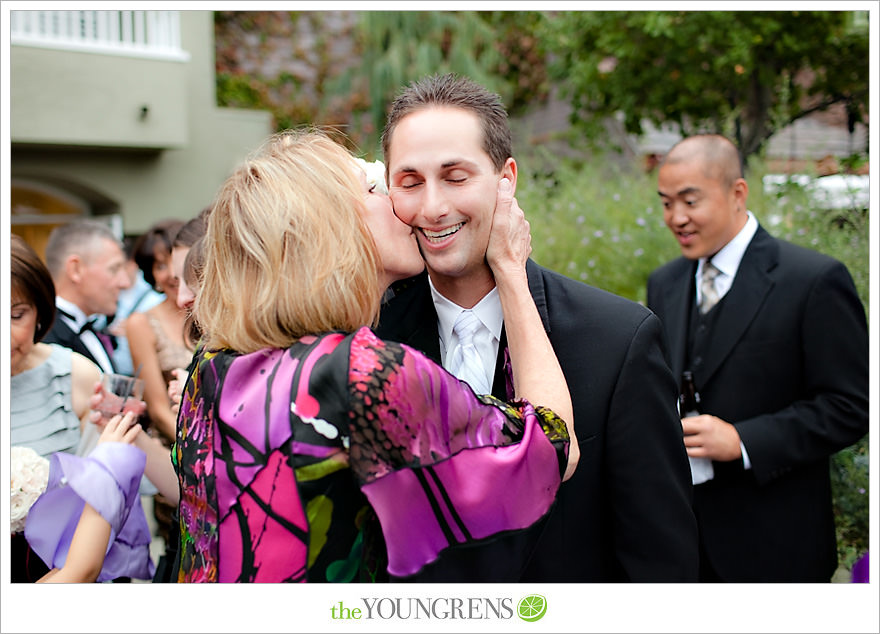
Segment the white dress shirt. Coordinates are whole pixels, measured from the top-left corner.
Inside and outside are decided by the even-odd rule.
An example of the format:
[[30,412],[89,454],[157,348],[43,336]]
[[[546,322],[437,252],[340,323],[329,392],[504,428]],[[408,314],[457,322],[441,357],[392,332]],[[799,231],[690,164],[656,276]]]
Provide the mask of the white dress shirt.
[[[751,212],[747,211],[747,222],[734,238],[729,242],[711,258],[713,265],[720,271],[713,282],[720,301],[729,290],[735,277],[744,254],[758,227],[757,220]],[[708,258],[700,258],[698,264],[695,276],[696,284],[696,296],[697,306],[701,303],[702,295],[700,282],[704,265]]]
[[[720,300],[730,290],[745,252],[758,228],[758,223],[752,212],[747,210],[747,222],[734,238],[711,258],[713,265],[720,271],[714,281],[714,286]],[[708,258],[700,258],[696,273],[696,297],[697,305],[701,303],[702,296],[700,285],[703,266]],[[746,470],[752,467],[744,444],[740,441],[743,463]]]
[[[88,330],[81,333],[79,337],[83,344],[90,352],[98,365],[104,373],[113,373],[113,367],[106,349],[101,341],[93,331]],[[72,329],[74,333],[79,333],[82,327],[89,321],[89,317],[75,304],[61,297],[56,297],[56,307],[70,315],[73,319],[64,314],[58,313],[55,319],[60,319]]]

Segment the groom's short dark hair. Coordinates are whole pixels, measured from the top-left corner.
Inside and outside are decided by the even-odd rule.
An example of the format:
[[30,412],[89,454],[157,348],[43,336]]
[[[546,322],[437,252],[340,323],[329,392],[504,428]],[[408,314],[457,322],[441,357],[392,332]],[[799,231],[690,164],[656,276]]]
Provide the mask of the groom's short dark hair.
[[383,153],[387,169],[390,158],[390,145],[391,137],[396,127],[405,116],[420,109],[434,106],[459,108],[473,113],[479,118],[483,134],[483,148],[489,156],[496,170],[500,171],[506,162],[512,155],[512,138],[508,120],[508,114],[499,95],[468,78],[452,74],[428,76],[412,83],[402,90],[391,105],[382,137]]

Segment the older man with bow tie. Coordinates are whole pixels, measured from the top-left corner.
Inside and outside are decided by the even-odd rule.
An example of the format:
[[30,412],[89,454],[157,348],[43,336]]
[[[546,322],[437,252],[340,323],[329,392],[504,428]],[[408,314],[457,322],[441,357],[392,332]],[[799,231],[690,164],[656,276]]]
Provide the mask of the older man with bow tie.
[[97,315],[111,315],[115,314],[119,293],[131,284],[124,270],[125,256],[118,240],[109,227],[96,220],[80,220],[56,228],[51,234],[46,250],[46,263],[56,287],[56,304],[58,315],[44,341],[68,347],[94,361],[105,373],[116,371],[112,359],[112,344],[110,338],[92,328]]

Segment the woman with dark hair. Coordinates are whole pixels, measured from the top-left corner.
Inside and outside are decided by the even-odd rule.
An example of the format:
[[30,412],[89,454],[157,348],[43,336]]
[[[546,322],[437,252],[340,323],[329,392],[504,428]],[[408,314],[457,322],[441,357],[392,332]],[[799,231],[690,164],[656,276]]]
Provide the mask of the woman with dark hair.
[[[55,319],[55,289],[50,273],[35,251],[18,234],[11,237],[10,382],[10,445],[32,448],[40,456],[46,457],[56,452],[75,453],[80,441],[82,426],[88,420],[89,400],[101,378],[101,370],[90,360],[66,347],[41,342]],[[35,581],[50,570],[29,548],[21,532],[12,535],[11,561],[12,581]]]
[[101,378],[101,370],[85,357],[65,347],[40,342],[51,327],[55,317],[55,288],[48,270],[33,249],[20,237],[13,234],[11,238],[11,283],[10,340],[11,362],[10,367],[11,445],[28,446],[44,457],[58,450],[74,453],[79,443],[82,425],[88,420],[89,400],[95,385]]
[[[177,235],[187,224],[177,219],[158,222],[140,237],[134,247],[134,257],[146,280],[157,290],[165,293],[165,301],[147,311],[131,315],[126,322],[126,330],[134,366],[141,369],[140,375],[144,380],[144,400],[147,404],[147,414],[149,418],[150,435],[158,438],[165,447],[170,447],[175,435],[177,412],[168,394],[169,383],[175,379],[175,370],[188,367],[192,357],[192,347],[186,335],[187,311],[179,306],[177,301],[179,286],[178,279],[172,269],[172,249]],[[154,497],[153,508],[158,527],[157,532],[169,546],[175,539],[175,506],[168,503],[165,497],[157,493]],[[165,573],[164,562],[160,562],[158,573],[161,578]]]
[[187,367],[192,356],[192,349],[188,347],[184,335],[186,312],[177,306],[178,282],[171,269],[171,254],[174,237],[184,224],[181,220],[166,220],[155,224],[139,238],[134,247],[134,258],[148,283],[166,296],[163,302],[147,311],[130,315],[126,322],[126,332],[134,367],[141,368],[140,376],[144,381],[144,400],[147,404],[147,414],[153,431],[159,433],[168,444],[175,436],[176,416],[171,407],[167,393],[168,382],[173,378],[173,370],[180,367]]

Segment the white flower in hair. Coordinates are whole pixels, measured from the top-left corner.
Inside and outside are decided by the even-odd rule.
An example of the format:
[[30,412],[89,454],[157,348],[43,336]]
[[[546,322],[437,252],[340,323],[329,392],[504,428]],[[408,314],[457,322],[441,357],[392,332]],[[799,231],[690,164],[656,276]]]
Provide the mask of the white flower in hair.
[[46,489],[49,476],[49,460],[39,455],[32,448],[12,446],[10,454],[11,462],[10,468],[11,474],[10,482],[11,494],[10,516],[12,533],[17,533],[24,530],[27,516],[30,509],[34,503]]
[[388,194],[388,189],[385,180],[385,167],[382,161],[378,160],[370,163],[361,158],[355,158],[356,161],[366,174],[367,182],[369,186],[375,186],[375,188],[383,193]]

